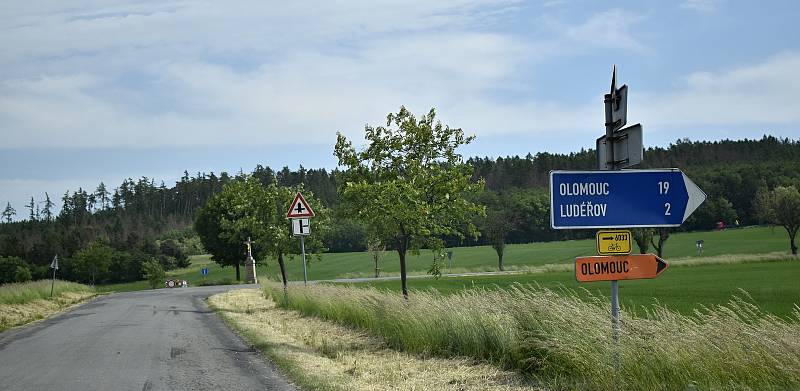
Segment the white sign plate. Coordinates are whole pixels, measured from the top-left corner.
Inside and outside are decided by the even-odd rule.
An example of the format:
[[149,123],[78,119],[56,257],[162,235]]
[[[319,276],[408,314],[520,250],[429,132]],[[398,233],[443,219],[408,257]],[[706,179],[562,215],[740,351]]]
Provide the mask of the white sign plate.
[[292,229],[293,235],[298,236],[304,236],[310,234],[310,218],[300,218],[298,219],[292,219]]

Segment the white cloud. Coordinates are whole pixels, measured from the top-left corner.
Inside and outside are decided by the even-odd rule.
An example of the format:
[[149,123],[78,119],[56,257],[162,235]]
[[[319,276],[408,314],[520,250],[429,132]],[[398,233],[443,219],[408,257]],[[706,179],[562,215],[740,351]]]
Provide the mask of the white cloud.
[[630,30],[645,19],[643,15],[619,9],[615,9],[594,14],[583,23],[576,25],[555,25],[559,30],[563,30],[568,43],[591,47],[602,47],[615,48],[639,52],[646,52],[646,46],[637,40]]
[[684,0],[680,5],[680,7],[686,9],[699,12],[707,13],[711,13],[716,12],[719,8],[723,0]]
[[[646,123],[663,128],[687,125],[794,124],[800,122],[800,94],[800,52],[786,52],[767,59],[760,63],[726,71],[693,73],[686,78],[685,83],[675,91],[662,94],[649,93],[641,95],[641,107],[637,108]],[[635,102],[635,98],[628,101]]]
[[[6,4],[0,16],[0,111],[0,148],[45,147],[276,145],[306,141],[319,144],[332,143],[336,130],[356,138],[366,123],[379,124],[403,103],[418,113],[435,106],[447,122],[483,136],[553,134],[593,136],[602,118],[600,93],[577,103],[551,100],[525,80],[544,61],[613,49],[641,56],[649,51],[642,35],[632,34],[647,19],[642,14],[616,9],[589,15],[581,23],[547,22],[553,38],[525,37],[493,27],[513,14],[515,2],[456,0],[431,3],[420,0],[393,0],[372,8],[359,1],[344,4],[321,2],[313,5],[238,3],[236,7],[216,2],[103,2],[80,7],[53,1],[52,9],[17,9]],[[631,96],[631,112],[644,123],[663,128],[686,124],[797,123],[798,54],[788,53],[753,66],[724,72],[710,71],[693,73],[679,91],[652,91]],[[511,90],[517,98],[497,97]]]

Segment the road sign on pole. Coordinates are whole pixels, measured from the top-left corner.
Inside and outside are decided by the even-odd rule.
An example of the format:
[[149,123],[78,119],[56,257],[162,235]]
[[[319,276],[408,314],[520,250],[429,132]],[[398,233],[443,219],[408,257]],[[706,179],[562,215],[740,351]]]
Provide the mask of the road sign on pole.
[[632,247],[631,232],[626,230],[622,231],[616,230],[601,230],[596,233],[596,248],[599,255],[621,255],[630,254]]
[[308,277],[307,274],[307,265],[306,261],[304,237],[310,234],[310,222],[309,218],[315,216],[314,212],[300,192],[297,193],[288,211],[286,217],[292,219],[292,227],[293,235],[300,237],[302,258],[304,275],[304,284],[307,284]]
[[652,227],[679,227],[706,198],[706,194],[678,169],[662,169],[657,170],[601,171],[554,171],[550,172],[551,198],[551,227],[555,229]]
[[[632,126],[613,132],[611,138],[605,135],[596,140],[596,152],[598,165],[598,169],[603,170],[613,170],[627,168],[641,163],[643,159],[643,129],[640,123]],[[613,148],[613,159],[608,152],[609,148]]]
[[610,92],[604,96],[606,124],[605,122],[606,129],[612,132],[622,128],[627,123],[627,95],[628,89],[627,85],[624,85],[619,88],[616,88],[616,69],[614,65],[612,73],[612,80]]
[[578,282],[608,281],[642,279],[650,279],[655,278],[663,272],[668,266],[664,260],[652,254],[637,254],[635,255],[607,256],[596,256],[580,257],[576,258],[575,273]]
[[301,218],[297,219],[292,219],[292,228],[294,236],[304,236],[310,234],[310,219],[306,218]]
[[305,199],[299,191],[297,193],[286,215],[287,218],[303,218],[314,217],[315,215],[313,211]]

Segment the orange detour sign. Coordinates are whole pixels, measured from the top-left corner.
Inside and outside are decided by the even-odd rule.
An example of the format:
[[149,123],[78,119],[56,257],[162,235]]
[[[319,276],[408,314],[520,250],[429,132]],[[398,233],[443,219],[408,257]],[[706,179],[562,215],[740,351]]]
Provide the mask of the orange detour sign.
[[635,255],[605,256],[594,256],[580,257],[576,258],[575,268],[576,278],[578,282],[585,282],[642,279],[651,279],[657,277],[669,266],[664,260],[652,254],[637,254]]

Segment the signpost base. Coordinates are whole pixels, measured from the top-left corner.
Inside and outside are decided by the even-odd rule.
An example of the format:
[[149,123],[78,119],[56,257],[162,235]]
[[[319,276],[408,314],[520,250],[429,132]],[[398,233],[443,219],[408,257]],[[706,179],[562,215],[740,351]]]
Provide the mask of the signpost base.
[[258,284],[256,273],[256,267],[254,258],[251,256],[249,254],[245,262],[245,282],[249,284]]
[[301,249],[303,266],[304,278],[304,285],[307,285],[307,268],[305,250],[304,240],[304,236],[300,236]]

